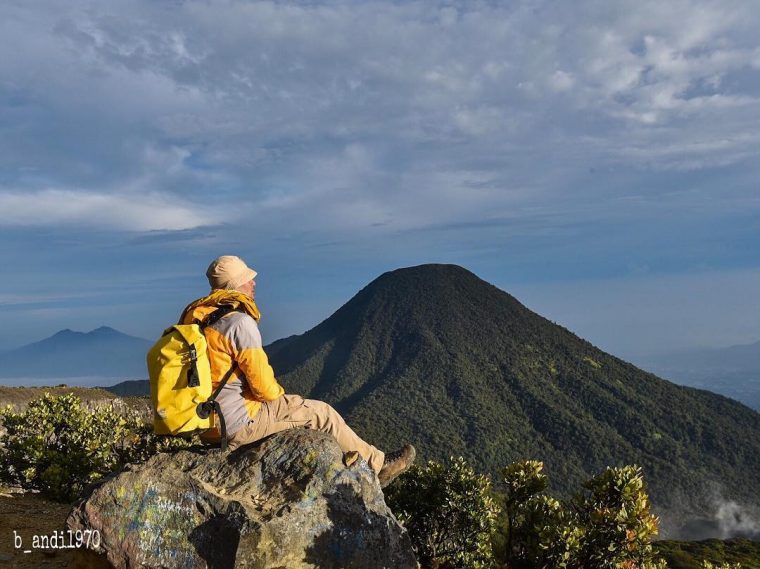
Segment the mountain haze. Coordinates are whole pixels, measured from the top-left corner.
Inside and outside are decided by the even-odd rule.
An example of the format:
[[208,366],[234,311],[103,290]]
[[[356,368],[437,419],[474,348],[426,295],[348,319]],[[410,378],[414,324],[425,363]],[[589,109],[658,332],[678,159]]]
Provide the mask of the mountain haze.
[[128,335],[106,326],[102,326],[89,332],[79,332],[68,329],[62,330],[43,340],[12,350],[0,353],[0,378],[41,378],[58,379],[90,377],[101,378],[142,378],[147,376],[145,356],[152,343],[144,339]]
[[720,348],[710,348],[692,349],[639,358],[636,363],[662,377],[690,386],[709,389],[738,400],[760,412],[760,341],[750,344],[737,345]]
[[424,265],[387,272],[368,285],[326,320],[304,334],[275,342],[267,348],[274,370],[287,391],[331,402],[360,434],[384,449],[392,449],[409,440],[416,445],[422,459],[444,460],[451,455],[464,455],[481,471],[497,476],[500,468],[521,457],[544,460],[556,490],[566,494],[579,488],[582,481],[609,466],[635,463],[643,466],[656,509],[691,519],[711,516],[717,494],[756,508],[760,483],[760,414],[733,400],[705,391],[674,385],[604,352],[569,331],[530,311],[512,296],[455,265]]

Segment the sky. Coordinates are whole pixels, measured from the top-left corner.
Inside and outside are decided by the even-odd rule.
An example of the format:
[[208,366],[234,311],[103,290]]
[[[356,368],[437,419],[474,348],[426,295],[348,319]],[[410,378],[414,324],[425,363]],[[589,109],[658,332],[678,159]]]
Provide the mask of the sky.
[[432,262],[457,263],[519,298],[525,305],[616,355],[629,356],[700,346],[719,346],[760,341],[760,5],[754,0],[593,1],[247,2],[234,1],[110,3],[74,0],[63,2],[4,1],[0,8],[0,341],[7,349],[43,338],[63,328],[86,331],[105,324],[144,338],[156,338],[188,302],[207,293],[206,266],[219,254],[238,254],[258,271],[257,296],[265,342],[310,329],[386,270]]

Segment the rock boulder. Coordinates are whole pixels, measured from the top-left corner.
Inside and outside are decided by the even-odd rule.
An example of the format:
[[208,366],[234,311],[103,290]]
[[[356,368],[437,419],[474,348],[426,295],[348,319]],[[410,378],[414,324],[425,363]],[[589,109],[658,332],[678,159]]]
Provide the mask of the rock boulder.
[[75,530],[98,530],[98,544],[93,531],[88,549],[80,549],[71,567],[214,568],[298,569],[302,568],[417,569],[409,537],[387,507],[375,475],[361,458],[346,468],[340,448],[330,435],[305,429],[293,429],[273,435],[263,441],[223,453],[218,450],[194,449],[156,455],[142,465],[133,465],[96,486],[68,515],[67,528]]

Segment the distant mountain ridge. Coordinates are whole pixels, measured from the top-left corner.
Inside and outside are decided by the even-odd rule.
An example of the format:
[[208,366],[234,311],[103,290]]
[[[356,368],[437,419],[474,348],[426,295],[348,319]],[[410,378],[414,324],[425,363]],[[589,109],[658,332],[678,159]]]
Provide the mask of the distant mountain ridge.
[[559,492],[567,494],[607,466],[636,463],[643,465],[657,511],[671,513],[674,520],[709,518],[715,508],[716,487],[728,498],[752,508],[760,507],[760,415],[739,403],[711,393],[672,384],[604,352],[569,331],[528,310],[513,297],[457,265],[425,265],[388,272],[375,279],[326,320],[304,334],[280,340],[267,347],[274,370],[287,391],[331,402],[360,434],[385,449],[394,448],[406,441],[415,442],[421,458],[443,460],[460,454],[497,479],[500,468],[519,458],[542,459]]
[[660,376],[682,384],[708,389],[729,396],[742,402],[760,412],[760,341],[755,343],[738,345],[721,348],[712,348],[692,349],[645,357],[638,358],[637,363],[642,367]]
[[149,380],[129,380],[106,386],[100,386],[100,388],[110,392],[116,396],[125,397],[131,396],[144,397],[150,395],[150,384]]
[[688,369],[697,368],[710,371],[737,371],[760,370],[760,341],[752,343],[713,348],[695,348],[677,351],[652,357],[652,361],[658,361]]
[[67,329],[62,330],[47,338],[18,348],[0,353],[0,381],[4,378],[49,378],[53,380],[81,377],[124,379],[148,376],[144,357],[152,343],[145,339],[128,335],[107,326],[102,326],[88,332],[78,332]]

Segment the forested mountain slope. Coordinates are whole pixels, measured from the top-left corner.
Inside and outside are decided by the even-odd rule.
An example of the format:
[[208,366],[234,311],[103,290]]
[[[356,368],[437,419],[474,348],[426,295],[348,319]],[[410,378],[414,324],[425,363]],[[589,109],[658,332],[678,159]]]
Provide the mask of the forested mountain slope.
[[519,458],[543,459],[559,493],[577,490],[583,481],[608,466],[636,463],[643,466],[656,509],[688,518],[711,515],[717,495],[757,507],[760,484],[760,414],[726,397],[670,383],[600,350],[584,340],[526,308],[512,296],[456,265],[424,265],[387,272],[365,287],[335,313],[310,331],[275,342],[267,348],[274,370],[287,390],[331,402],[360,434],[387,450],[410,440],[417,446],[420,457],[442,460],[452,455],[465,455],[479,470],[497,476],[500,468]]

